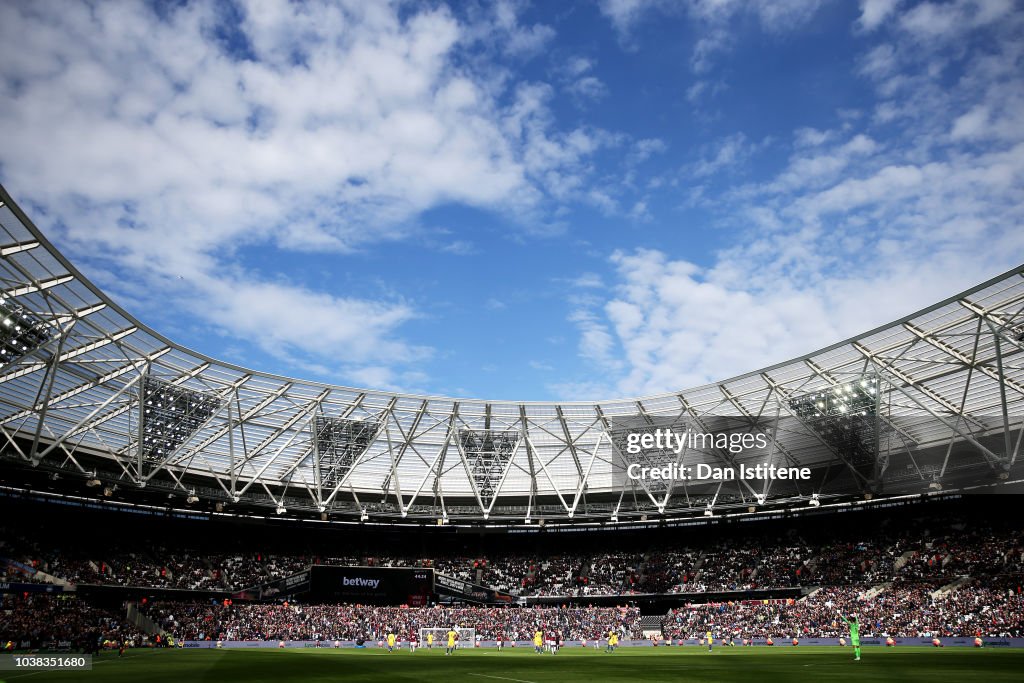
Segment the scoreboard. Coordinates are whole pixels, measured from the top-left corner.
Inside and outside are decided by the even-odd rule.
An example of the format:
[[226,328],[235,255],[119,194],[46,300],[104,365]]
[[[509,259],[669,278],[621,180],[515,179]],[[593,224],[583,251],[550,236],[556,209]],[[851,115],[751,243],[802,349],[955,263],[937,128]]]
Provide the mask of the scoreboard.
[[355,566],[336,566],[316,565],[311,568],[311,598],[328,602],[339,602],[380,605],[399,605],[426,606],[434,592],[434,573],[432,569],[416,568],[390,568]]

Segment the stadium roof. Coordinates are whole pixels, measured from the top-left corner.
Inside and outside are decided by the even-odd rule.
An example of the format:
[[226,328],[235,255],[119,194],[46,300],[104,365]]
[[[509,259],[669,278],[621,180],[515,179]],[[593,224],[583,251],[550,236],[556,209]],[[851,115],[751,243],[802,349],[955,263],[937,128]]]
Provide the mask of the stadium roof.
[[[111,495],[114,488],[166,491],[220,506],[245,505],[295,512],[400,520],[626,519],[649,515],[717,514],[720,510],[849,499],[856,496],[958,489],[1015,481],[1024,420],[1024,266],[895,322],[799,358],[713,384],[662,395],[591,402],[520,402],[421,396],[329,385],[271,375],[210,358],[177,344],[132,317],[74,269],[0,187],[0,314],[0,423],[6,460],[77,475]],[[620,443],[624,433],[644,425],[763,434],[766,447],[737,453],[709,447],[653,455],[650,463],[722,466],[765,463],[811,468],[810,481],[642,482],[625,478]]]

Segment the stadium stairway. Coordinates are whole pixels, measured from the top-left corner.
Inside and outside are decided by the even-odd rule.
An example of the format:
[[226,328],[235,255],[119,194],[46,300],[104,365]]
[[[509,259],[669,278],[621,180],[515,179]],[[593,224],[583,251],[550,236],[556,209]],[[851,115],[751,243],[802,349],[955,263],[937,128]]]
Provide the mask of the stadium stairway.
[[129,602],[127,606],[126,616],[126,620],[148,635],[154,635],[161,634],[163,631],[151,618],[141,612],[136,603]]
[[900,555],[896,560],[894,564],[894,571],[898,572],[900,570],[918,553],[914,550],[908,550]]
[[950,592],[972,580],[970,576],[962,576],[930,593],[930,597],[934,599],[938,599],[943,597]]
[[889,581],[872,587],[864,594],[864,600],[871,600],[892,586],[893,582]]
[[73,585],[65,579],[45,572],[37,569],[34,576],[39,579],[47,583],[66,587]]

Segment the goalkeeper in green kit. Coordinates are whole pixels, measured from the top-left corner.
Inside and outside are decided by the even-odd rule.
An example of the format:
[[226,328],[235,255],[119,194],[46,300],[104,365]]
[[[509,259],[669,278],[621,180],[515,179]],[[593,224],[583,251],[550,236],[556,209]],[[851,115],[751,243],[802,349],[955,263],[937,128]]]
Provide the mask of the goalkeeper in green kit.
[[855,656],[854,661],[860,661],[859,623],[856,615],[850,615],[849,619],[848,619],[840,613],[840,617],[849,629],[851,645],[853,648]]

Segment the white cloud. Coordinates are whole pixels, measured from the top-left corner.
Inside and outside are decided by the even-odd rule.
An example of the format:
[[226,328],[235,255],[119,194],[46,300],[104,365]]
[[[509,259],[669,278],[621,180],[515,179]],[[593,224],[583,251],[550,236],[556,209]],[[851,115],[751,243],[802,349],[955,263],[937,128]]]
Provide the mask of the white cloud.
[[[859,158],[871,155],[878,150],[879,146],[873,139],[863,134],[859,134],[842,144],[822,150],[821,145],[826,139],[836,139],[837,133],[818,133],[814,135],[804,132],[796,141],[798,152],[791,156],[788,168],[778,175],[770,186],[772,190],[777,191],[802,187],[807,188],[821,185],[834,181],[841,172]],[[806,144],[805,140],[808,136],[819,141],[809,152],[805,148]]]
[[565,61],[556,71],[559,78],[565,90],[575,99],[578,104],[584,105],[602,99],[608,95],[608,89],[605,83],[592,73],[596,65],[592,59],[577,55]]
[[[731,243],[699,266],[688,253],[644,248],[617,251],[610,257],[615,277],[606,278],[608,295],[587,302],[585,316],[575,306],[571,319],[581,330],[581,358],[594,365],[613,395],[641,395],[681,389],[723,379],[801,355],[898,318],[1018,265],[1024,249],[1024,50],[1019,39],[1024,19],[968,2],[955,2],[939,7],[914,6],[906,12],[862,5],[864,29],[873,21],[932,34],[970,30],[987,31],[973,43],[943,52],[933,44],[868,44],[857,68],[878,90],[875,118],[841,116],[836,128],[800,128],[793,132],[792,149],[782,168],[767,180],[735,186],[717,195],[704,190],[694,201],[732,230]],[[712,146],[690,172],[699,178],[749,160],[747,137],[741,131]],[[943,22],[942,12],[954,13],[959,29]],[[955,58],[957,78],[953,86],[946,68]],[[586,388],[567,382],[565,389]],[[728,3],[716,11],[732,11]]]
[[602,288],[604,284],[600,276],[595,273],[589,272],[583,274],[571,281],[572,286],[580,288]]
[[579,350],[581,356],[603,367],[616,369],[621,368],[621,362],[617,359],[615,351],[616,341],[606,326],[593,311],[581,306],[570,315],[570,321],[576,325],[580,331]]
[[455,240],[441,247],[441,251],[452,254],[462,256],[475,254],[477,250],[472,242],[465,240]]
[[629,163],[634,164],[641,163],[656,154],[664,153],[668,148],[667,144],[662,140],[657,138],[645,138],[635,142],[628,158]]
[[908,33],[922,40],[952,39],[970,30],[985,26],[1004,18],[1013,10],[1014,5],[1011,0],[955,0],[951,2],[923,2],[908,10],[900,19],[900,26]]
[[861,28],[867,31],[874,30],[891,16],[900,4],[902,0],[861,0],[861,13],[858,23]]
[[627,36],[635,24],[647,10],[665,4],[660,0],[600,0],[600,11],[609,19],[620,36]]
[[[416,232],[415,217],[428,208],[451,202],[506,211],[533,228],[551,203],[590,200],[582,189],[588,156],[611,140],[596,130],[557,130],[548,108],[546,85],[517,82],[486,56],[491,45],[524,60],[544,49],[553,34],[549,26],[521,24],[518,3],[501,3],[462,23],[444,8],[400,9],[388,4],[344,1],[243,3],[241,24],[210,2],[165,6],[158,17],[147,3],[0,4],[0,126],[7,132],[0,156],[0,176],[19,200],[46,208],[36,217],[100,277],[136,283],[114,289],[163,291],[156,285],[173,279],[183,301],[208,300],[212,305],[195,311],[230,334],[246,338],[260,332],[256,342],[286,358],[308,363],[343,356],[378,365],[422,357],[423,351],[398,338],[403,324],[417,315],[415,302],[343,296],[229,266],[239,248],[258,246],[282,250],[348,253],[379,241],[403,239]],[[463,239],[444,247],[455,254],[472,247]],[[295,322],[270,331],[262,325],[276,318]]]
[[507,303],[499,299],[491,297],[487,299],[484,304],[485,308],[489,310],[502,310],[507,308]]
[[710,71],[715,57],[732,50],[737,32],[732,24],[744,18],[751,18],[763,31],[776,34],[790,32],[806,24],[819,10],[826,0],[696,0],[683,4],[672,0],[601,0],[601,12],[609,19],[621,39],[628,44],[635,26],[648,15],[686,13],[698,26],[700,38],[695,43],[691,59],[691,67],[696,74]]
[[728,136],[715,142],[709,150],[705,150],[704,157],[692,165],[690,171],[695,178],[704,178],[741,165],[770,141],[764,140],[759,143],[750,143],[744,134],[740,132]]
[[595,101],[604,98],[608,93],[607,88],[603,82],[595,76],[585,76],[569,84],[568,88],[569,92],[582,100],[586,100]]

